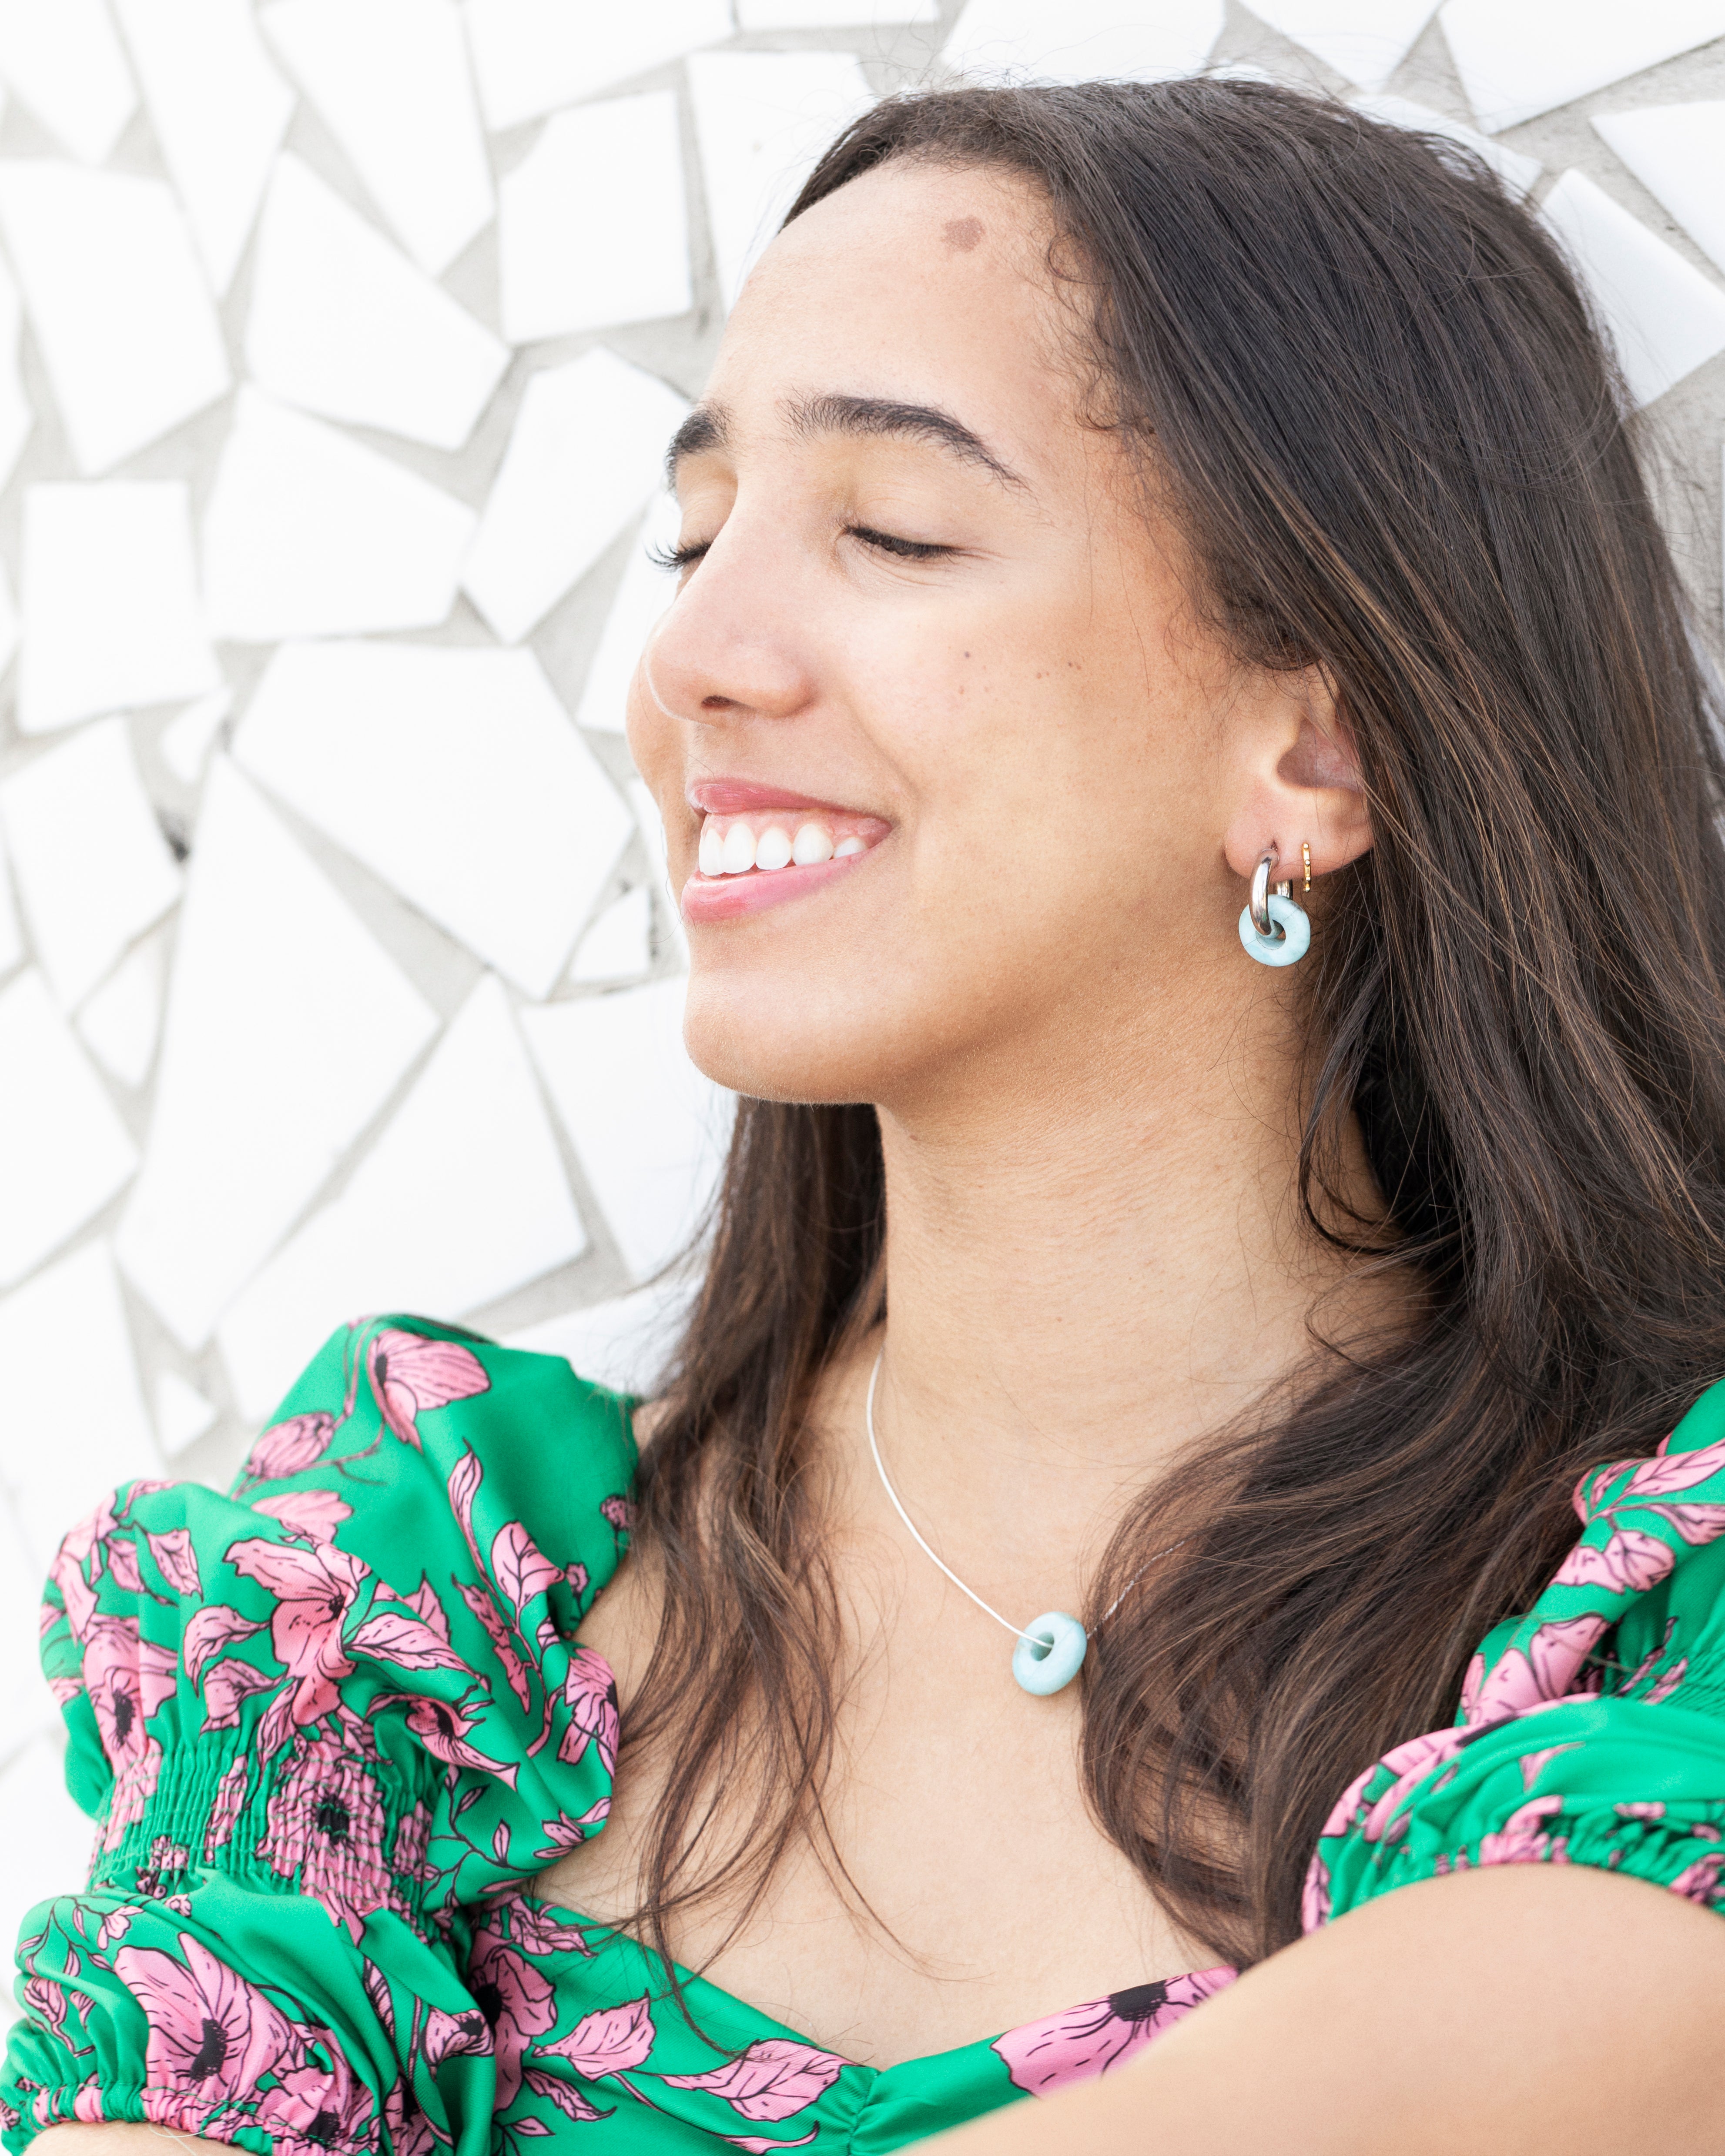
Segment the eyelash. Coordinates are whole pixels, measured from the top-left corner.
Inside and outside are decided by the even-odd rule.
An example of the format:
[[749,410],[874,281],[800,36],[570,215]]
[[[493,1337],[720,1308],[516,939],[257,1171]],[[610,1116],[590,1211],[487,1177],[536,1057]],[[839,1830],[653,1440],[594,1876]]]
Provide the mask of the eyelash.
[[[895,558],[916,561],[929,560],[950,555],[955,550],[947,545],[913,541],[862,526],[847,526],[846,533]],[[649,547],[647,557],[662,570],[681,572],[696,564],[707,553],[710,542],[672,547]]]

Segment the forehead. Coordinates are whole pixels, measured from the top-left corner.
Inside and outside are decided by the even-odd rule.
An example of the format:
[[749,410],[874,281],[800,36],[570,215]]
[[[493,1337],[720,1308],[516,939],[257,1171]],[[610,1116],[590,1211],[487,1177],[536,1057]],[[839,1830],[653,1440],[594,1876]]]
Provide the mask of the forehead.
[[785,418],[823,395],[861,396],[932,405],[955,413],[1022,468],[1046,460],[1063,419],[1071,423],[1076,377],[1074,316],[1053,289],[1046,268],[1051,228],[1046,208],[1032,187],[1009,174],[901,160],[846,185],[777,235],[754,269],[727,327],[708,394],[736,417],[743,434],[789,434]]

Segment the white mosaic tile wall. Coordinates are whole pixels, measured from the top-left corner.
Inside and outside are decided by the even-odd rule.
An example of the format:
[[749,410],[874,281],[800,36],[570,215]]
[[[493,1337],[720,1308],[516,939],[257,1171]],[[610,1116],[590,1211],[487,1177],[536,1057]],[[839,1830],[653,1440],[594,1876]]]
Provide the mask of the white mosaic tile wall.
[[1537,199],[1584,269],[1663,449],[1663,495],[1710,639],[1719,625],[1719,498],[1725,412],[1725,0],[0,0],[0,1937],[29,1902],[78,1876],[85,1830],[62,1794],[53,1712],[33,1662],[35,1589],[60,1531],[117,1477],[165,1471],[217,1479],[326,1330],[353,1312],[406,1305],[572,1355],[589,1373],[624,1379],[652,1354],[678,1291],[650,1286],[711,1180],[726,1115],[677,1044],[682,947],[656,823],[620,735],[623,685],[665,588],[641,549],[662,521],[658,464],[757,242],[821,141],[873,95],[953,69],[1068,78],[1234,66],[1330,86],[1390,119],[1462,131]]

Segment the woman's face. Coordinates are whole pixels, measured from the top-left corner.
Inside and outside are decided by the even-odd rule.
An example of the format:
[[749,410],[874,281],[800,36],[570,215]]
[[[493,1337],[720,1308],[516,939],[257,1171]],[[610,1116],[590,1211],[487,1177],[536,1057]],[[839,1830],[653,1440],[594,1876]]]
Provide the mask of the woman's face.
[[1116,435],[1084,419],[1087,380],[1074,300],[1048,280],[1048,219],[1034,193],[1007,175],[893,163],[830,197],[772,242],[731,317],[706,398],[678,439],[683,581],[636,674],[629,726],[634,756],[662,808],[693,956],[686,1033],[694,1060],[723,1084],[759,1096],[911,1106],[955,1082],[1038,1083],[1173,1024],[1208,1023],[1216,992],[1249,991],[1233,923],[1245,894],[1223,851],[1240,810],[1249,737],[1272,689],[1230,663],[1189,608],[1172,536],[1148,524]]

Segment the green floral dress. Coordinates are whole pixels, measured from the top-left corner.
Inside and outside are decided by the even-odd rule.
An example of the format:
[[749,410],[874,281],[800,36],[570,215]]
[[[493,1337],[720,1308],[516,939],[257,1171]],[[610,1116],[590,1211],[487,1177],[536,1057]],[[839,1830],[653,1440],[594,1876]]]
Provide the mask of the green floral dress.
[[[669,1997],[665,1970],[636,1943],[535,1896],[534,1874],[605,1825],[619,1737],[612,1673],[578,1630],[626,1545],[635,1457],[626,1400],[579,1382],[565,1365],[415,1319],[381,1319],[337,1334],[298,1383],[228,1498],[193,1485],[134,1482],[66,1538],[44,1609],[44,1660],[68,1720],[72,1791],[99,1821],[89,1884],[32,1911],[19,1948],[21,2005],[0,2093],[8,2149],[55,2121],[144,2120],[263,2152],[471,2155],[568,2136],[573,2155],[806,2147],[873,2156],[1122,2062],[1231,1979],[1226,1969],[1126,1988],[999,2037],[879,2071],[845,2061],[698,1978],[687,1980],[693,2026]],[[1725,1385],[1707,1394],[1656,1456],[1598,1469],[1577,1493],[1585,1532],[1536,1609],[1484,1643],[1453,1727],[1401,1746],[1341,1795],[1312,1859],[1305,1914],[1311,1927],[1407,1881],[1480,1863],[1569,1861],[1621,1869],[1712,1907],[1725,1897]]]

